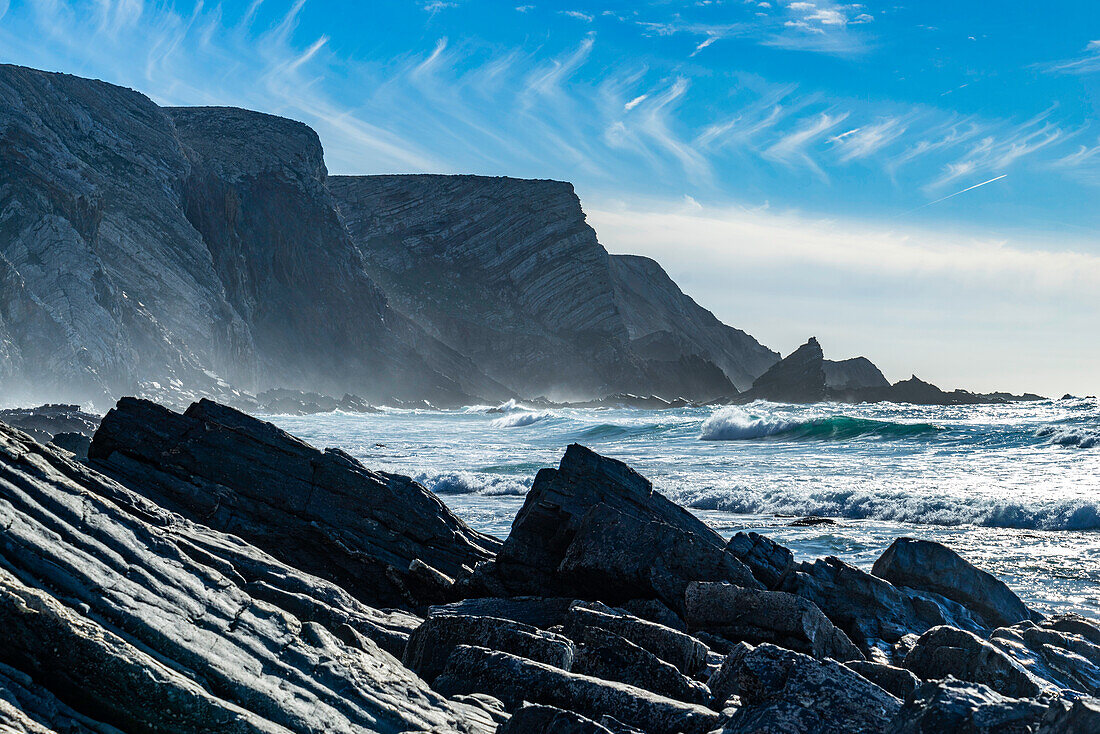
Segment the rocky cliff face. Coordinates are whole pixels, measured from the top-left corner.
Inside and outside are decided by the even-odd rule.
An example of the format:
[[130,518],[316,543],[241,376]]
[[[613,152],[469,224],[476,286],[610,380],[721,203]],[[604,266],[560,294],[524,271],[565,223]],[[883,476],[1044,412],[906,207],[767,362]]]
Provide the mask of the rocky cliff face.
[[586,221],[572,186],[563,182],[468,176],[411,175],[332,177],[329,184],[350,232],[369,263],[370,272],[397,308],[449,346],[468,355],[489,374],[522,394],[572,398],[626,391],[710,397],[734,392],[733,383],[747,384],[776,358],[748,336],[726,327],[685,297],[652,260],[641,266],[609,256]]
[[230,384],[249,390],[281,386],[355,392],[379,399],[393,395],[462,402],[467,396],[462,386],[494,387],[469,361],[436,343],[392,310],[365,271],[326,190],[321,146],[314,132],[298,122],[227,108],[161,109],[141,94],[104,83],[5,65],[0,70],[0,256],[0,378],[18,390],[21,378],[48,395],[82,400],[170,386],[182,392],[216,393]]

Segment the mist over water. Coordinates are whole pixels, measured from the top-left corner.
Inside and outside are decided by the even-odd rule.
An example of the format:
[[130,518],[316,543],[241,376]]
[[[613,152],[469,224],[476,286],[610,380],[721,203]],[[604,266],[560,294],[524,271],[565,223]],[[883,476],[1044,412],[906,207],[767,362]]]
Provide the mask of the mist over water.
[[[556,466],[567,444],[577,442],[624,461],[652,480],[659,491],[693,510],[725,535],[752,526],[789,545],[802,560],[833,554],[866,568],[897,535],[912,535],[946,542],[972,561],[1000,575],[1039,608],[1071,608],[1100,617],[1100,405],[1094,398],[996,406],[818,405],[802,406],[756,403],[747,406],[667,410],[605,409],[532,409],[514,402],[500,406],[474,406],[458,411],[386,411],[382,413],[267,417],[315,445],[341,447],[371,467],[414,476],[478,529],[504,537],[538,468]],[[838,524],[804,528],[790,526],[791,519],[808,515],[834,517]]]

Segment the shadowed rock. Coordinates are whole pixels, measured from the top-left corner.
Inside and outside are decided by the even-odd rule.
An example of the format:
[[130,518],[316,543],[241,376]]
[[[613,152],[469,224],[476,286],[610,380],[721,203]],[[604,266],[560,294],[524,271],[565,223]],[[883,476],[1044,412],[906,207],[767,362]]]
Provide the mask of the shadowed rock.
[[578,646],[571,672],[602,679],[621,682],[677,700],[703,705],[710,703],[710,694],[706,687],[685,677],[672,665],[662,660],[652,653],[613,633],[598,627],[584,627],[574,632],[574,640]]
[[525,704],[513,714],[508,723],[501,728],[498,734],[613,734],[610,730],[590,719],[570,711],[566,711],[556,707],[536,704]]
[[754,649],[752,645],[739,641],[723,659],[719,666],[710,677],[707,682],[713,697],[712,706],[717,710],[721,710],[731,698],[739,694],[738,673],[740,669],[742,658]]
[[1059,687],[1093,695],[1100,693],[1100,647],[1083,636],[1050,628],[1045,619],[1038,624],[1028,621],[995,630],[988,641],[1010,656],[1037,677],[1050,682]]
[[986,685],[1002,695],[1023,698],[1033,697],[1053,688],[1030,673],[1021,665],[995,646],[971,633],[946,626],[941,626],[932,629],[922,635],[903,661],[903,666],[924,680],[946,678],[949,674],[960,680]]
[[511,620],[543,629],[565,624],[570,607],[574,601],[572,597],[538,597],[532,596],[501,598],[494,597],[472,598],[446,604],[431,606],[429,610],[429,616],[440,616],[457,615],[493,617]]
[[903,537],[896,539],[874,563],[872,573],[896,585],[933,592],[953,600],[980,615],[990,627],[1004,626],[1036,617],[1017,596],[1001,581],[987,572],[975,567],[947,547],[935,542]]
[[445,695],[483,691],[499,699],[511,710],[516,709],[525,701],[553,706],[595,718],[610,712],[616,719],[650,734],[703,734],[713,728],[718,718],[715,713],[703,707],[672,700],[632,686],[565,672],[553,667],[514,656],[477,647],[458,646],[452,654],[443,673],[435,680],[434,688]]
[[817,658],[831,657],[840,660],[863,659],[863,655],[841,630],[835,627],[813,603],[789,593],[738,588],[727,584],[693,582],[688,586],[685,598],[685,620],[690,629],[701,629],[730,639],[755,644],[766,642],[809,654]]
[[499,542],[470,529],[427,490],[407,477],[370,471],[342,451],[316,449],[273,426],[227,407],[205,400],[193,405],[182,415],[146,401],[124,397],[104,418],[89,451],[90,462],[160,505],[213,528],[234,533],[292,565],[336,583],[369,604],[410,608],[437,601],[435,592],[419,599],[414,592],[423,585],[409,584],[409,566],[417,559],[450,576],[491,556]]
[[748,566],[754,576],[768,589],[777,589],[794,563],[792,552],[772,539],[754,532],[737,532],[727,544],[727,550]]
[[903,700],[913,692],[921,683],[920,679],[909,670],[877,662],[865,660],[845,661],[845,666],[858,673],[868,680],[882,688],[896,697]]
[[944,680],[928,682],[918,687],[907,700],[887,730],[891,734],[940,734],[944,732],[958,732],[968,734],[1029,734],[1036,731],[1039,723],[1047,711],[1046,705],[1037,701],[1005,696],[984,685],[956,680],[949,677]]
[[685,633],[596,604],[577,602],[569,610],[565,627],[567,636],[575,636],[584,628],[593,627],[606,630],[624,638],[648,651],[674,666],[685,675],[694,675],[701,671],[705,665],[707,649],[702,643]]

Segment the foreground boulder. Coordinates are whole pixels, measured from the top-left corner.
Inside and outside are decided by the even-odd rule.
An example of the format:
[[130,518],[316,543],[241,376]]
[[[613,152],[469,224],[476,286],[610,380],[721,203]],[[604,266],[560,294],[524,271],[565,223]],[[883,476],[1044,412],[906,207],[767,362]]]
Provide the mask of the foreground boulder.
[[790,732],[813,732],[817,734],[849,734],[853,732],[880,732],[891,722],[901,705],[898,699],[842,665],[830,660],[823,661],[765,643],[743,654],[736,662],[737,689],[741,705],[721,730],[723,734],[786,734]]
[[778,588],[794,564],[793,552],[771,539],[754,532],[738,532],[728,541],[727,550],[749,567],[750,571],[766,588],[774,590]]
[[0,427],[0,568],[0,663],[20,671],[99,727],[125,730],[308,732],[487,731],[470,722],[459,707],[436,694],[381,646],[401,647],[411,625],[408,615],[386,613],[367,607],[331,583],[289,567],[236,537],[211,530],[168,512],[104,476],[4,425]]
[[[759,587],[748,568],[725,549],[725,540],[692,514],[653,490],[651,483],[622,462],[602,456],[576,443],[568,447],[557,469],[540,469],[493,567],[485,572],[510,595],[543,594],[595,599],[615,603],[647,594],[660,598],[674,610],[681,606],[677,595],[697,571],[709,574],[705,578]],[[614,580],[619,572],[629,573],[631,581],[641,583],[640,590]],[[630,533],[644,532],[644,542]],[[604,507],[597,513],[591,511],[601,503]]]
[[1010,625],[1025,620],[1038,618],[1004,583],[989,573],[975,567],[949,548],[935,542],[904,537],[896,539],[874,563],[872,573],[896,585],[932,592],[953,600],[981,616],[990,628]]
[[657,657],[673,666],[685,675],[691,676],[700,672],[706,664],[707,647],[688,634],[594,603],[576,602],[569,610],[565,627],[566,634],[574,638],[587,628],[599,628],[613,633],[652,653]]
[[919,687],[906,701],[889,728],[889,734],[940,734],[944,732],[965,732],[969,734],[1029,734],[1036,731],[1041,720],[1047,712],[1047,705],[1034,700],[1005,696],[982,684],[963,682],[949,677],[944,680],[928,682]]
[[820,658],[829,657],[842,661],[860,659],[864,656],[842,631],[835,627],[813,603],[792,594],[739,588],[728,584],[692,582],[688,587],[685,598],[685,619],[690,629],[703,630],[720,635],[732,641],[743,641],[752,644],[768,642]]
[[565,672],[553,667],[504,653],[477,647],[460,646],[451,654],[444,672],[435,680],[434,687],[445,696],[480,691],[498,698],[511,710],[517,709],[524,701],[558,707],[595,719],[609,713],[620,721],[650,734],[702,734],[711,730],[718,722],[718,715],[704,707],[672,700],[632,686]]
[[513,621],[486,617],[454,616],[428,617],[410,636],[403,657],[404,664],[430,683],[441,673],[451,652],[459,644],[479,646],[506,652],[566,670],[571,668],[574,658],[574,646],[567,638]]
[[92,465],[125,483],[159,505],[212,528],[237,535],[287,563],[340,585],[359,599],[374,606],[413,608],[440,601],[437,588],[423,592],[422,574],[410,580],[410,567],[416,559],[451,578],[493,555],[499,542],[474,531],[452,514],[438,498],[407,477],[370,471],[340,450],[319,451],[274,426],[206,399],[194,404],[182,415],[147,401],[124,397],[104,418],[88,451]]
[[1052,683],[1058,687],[1092,695],[1100,694],[1100,646],[1081,635],[1053,628],[1047,619],[1038,624],[1028,621],[995,630],[988,641],[1014,659],[1035,676]]
[[924,680],[945,678],[949,675],[961,680],[985,685],[1002,695],[1020,698],[1033,697],[1053,687],[1034,676],[1021,665],[997,647],[969,632],[944,626],[931,629],[922,635],[904,660],[904,667]]

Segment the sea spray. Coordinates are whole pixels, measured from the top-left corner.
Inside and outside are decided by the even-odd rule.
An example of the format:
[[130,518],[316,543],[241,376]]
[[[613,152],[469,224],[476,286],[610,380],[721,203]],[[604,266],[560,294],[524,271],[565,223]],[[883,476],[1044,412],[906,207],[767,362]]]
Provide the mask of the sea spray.
[[718,410],[702,423],[699,439],[710,441],[732,441],[770,438],[780,440],[847,440],[869,436],[888,438],[905,438],[939,432],[941,428],[933,424],[896,422],[839,415],[801,419],[794,419],[755,414],[742,407],[730,406]]

